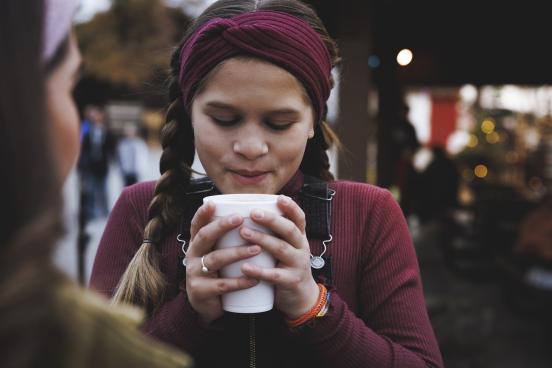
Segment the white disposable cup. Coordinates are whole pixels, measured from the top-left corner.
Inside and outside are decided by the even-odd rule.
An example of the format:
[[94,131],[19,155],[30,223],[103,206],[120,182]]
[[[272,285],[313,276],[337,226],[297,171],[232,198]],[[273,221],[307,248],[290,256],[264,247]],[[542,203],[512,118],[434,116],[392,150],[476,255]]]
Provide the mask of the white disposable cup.
[[[250,217],[251,210],[257,209],[282,215],[277,205],[278,195],[262,194],[225,194],[205,197],[204,203],[211,201],[216,205],[214,218],[237,214],[244,218],[244,222],[240,227],[228,232],[217,241],[216,249],[247,245],[251,243],[240,236],[239,230],[242,226],[266,233],[272,234],[267,228],[252,221]],[[222,295],[223,310],[238,313],[258,313],[267,311],[272,309],[274,304],[274,286],[261,280],[257,285],[250,288],[226,293]],[[238,278],[244,276],[240,267],[245,263],[251,263],[264,268],[275,268],[276,261],[272,255],[262,249],[259,255],[230,264],[219,271],[220,276],[226,278]]]

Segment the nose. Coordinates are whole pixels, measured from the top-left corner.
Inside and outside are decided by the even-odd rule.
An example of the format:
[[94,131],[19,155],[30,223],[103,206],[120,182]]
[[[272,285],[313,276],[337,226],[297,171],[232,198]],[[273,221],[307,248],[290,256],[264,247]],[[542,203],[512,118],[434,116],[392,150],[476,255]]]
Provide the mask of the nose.
[[237,154],[249,160],[254,160],[267,154],[269,150],[267,142],[263,139],[262,135],[252,132],[242,132],[233,143],[233,151]]

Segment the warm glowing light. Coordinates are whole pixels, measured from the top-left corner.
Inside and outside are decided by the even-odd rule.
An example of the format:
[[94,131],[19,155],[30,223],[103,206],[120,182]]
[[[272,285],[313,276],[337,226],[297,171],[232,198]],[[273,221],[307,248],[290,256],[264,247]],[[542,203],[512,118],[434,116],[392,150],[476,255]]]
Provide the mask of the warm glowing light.
[[488,173],[488,169],[485,165],[481,164],[478,164],[474,169],[474,175],[479,178],[484,178],[486,177]]
[[541,179],[538,177],[532,177],[529,181],[529,186],[532,190],[536,191],[540,191],[543,187],[543,183]]
[[498,143],[500,140],[500,135],[495,131],[492,132],[486,135],[486,139],[488,143],[493,144]]
[[475,198],[473,191],[467,186],[461,186],[459,189],[459,194],[458,196],[460,203],[467,205],[471,204],[474,202]]
[[513,151],[510,151],[506,153],[505,158],[507,163],[512,164],[517,163],[519,160],[519,156],[517,152]]
[[481,129],[485,134],[489,134],[493,132],[495,128],[495,123],[492,119],[488,118],[483,121],[481,125]]
[[472,134],[471,134],[468,141],[467,146],[471,148],[473,148],[477,146],[478,144],[478,137],[476,135]]
[[410,64],[413,58],[413,54],[411,50],[407,49],[402,49],[397,55],[396,59],[398,64],[402,66],[406,66],[406,65]]

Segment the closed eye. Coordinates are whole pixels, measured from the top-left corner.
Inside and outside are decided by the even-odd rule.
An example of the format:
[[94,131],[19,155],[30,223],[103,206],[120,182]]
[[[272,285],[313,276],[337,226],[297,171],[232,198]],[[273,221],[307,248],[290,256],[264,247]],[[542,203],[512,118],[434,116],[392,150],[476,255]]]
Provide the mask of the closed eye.
[[210,116],[211,120],[216,124],[222,126],[228,127],[234,125],[238,123],[240,119],[238,118],[224,118],[212,116]]
[[278,131],[282,131],[287,129],[291,127],[294,124],[291,122],[273,122],[269,120],[267,120],[266,122],[265,120],[265,125],[269,127],[270,129]]

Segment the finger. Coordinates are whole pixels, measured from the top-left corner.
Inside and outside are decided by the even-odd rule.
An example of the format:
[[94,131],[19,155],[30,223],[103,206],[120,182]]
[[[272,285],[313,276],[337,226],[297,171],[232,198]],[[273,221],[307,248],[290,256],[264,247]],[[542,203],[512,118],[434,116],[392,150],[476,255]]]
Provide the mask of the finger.
[[246,289],[254,286],[258,284],[258,280],[249,278],[219,278],[215,279],[197,278],[193,278],[188,281],[187,286],[188,292],[192,293],[196,298],[206,299],[214,296],[218,296],[229,292]]
[[304,235],[306,226],[306,217],[304,212],[296,202],[289,197],[282,195],[278,196],[278,206],[282,211],[284,216],[291,220]]
[[267,282],[276,286],[295,285],[299,283],[301,279],[296,273],[291,271],[287,269],[277,268],[265,268],[257,266],[251,263],[246,263],[242,265],[241,270],[244,275],[245,276],[250,279],[254,279]]
[[265,226],[280,237],[298,249],[308,247],[308,242],[306,245],[304,234],[297,226],[294,222],[287,218],[279,215],[272,212],[256,209],[251,212],[251,219],[255,222]]
[[[296,264],[300,261],[303,251],[296,248],[286,241],[272,235],[268,234],[248,228],[242,227],[240,230],[240,235],[245,239],[252,243],[257,244],[267,251],[277,259],[285,264],[290,265]],[[303,256],[307,256],[306,252]]]
[[[215,250],[203,256],[203,263],[210,272],[218,272],[222,268],[228,265],[236,262],[245,259],[258,255],[261,251],[261,247],[257,245],[251,245],[249,246],[239,246]],[[202,269],[201,259],[199,259],[198,266],[194,266],[194,268]]]
[[202,227],[198,230],[192,239],[188,253],[188,257],[198,257],[207,253],[211,250],[218,239],[229,231],[240,226],[243,222],[243,218],[237,214],[215,219]]
[[199,208],[194,215],[194,217],[192,218],[190,230],[191,239],[193,239],[199,230],[201,228],[210,222],[211,218],[214,213],[215,207],[214,203],[208,202],[199,207]]

